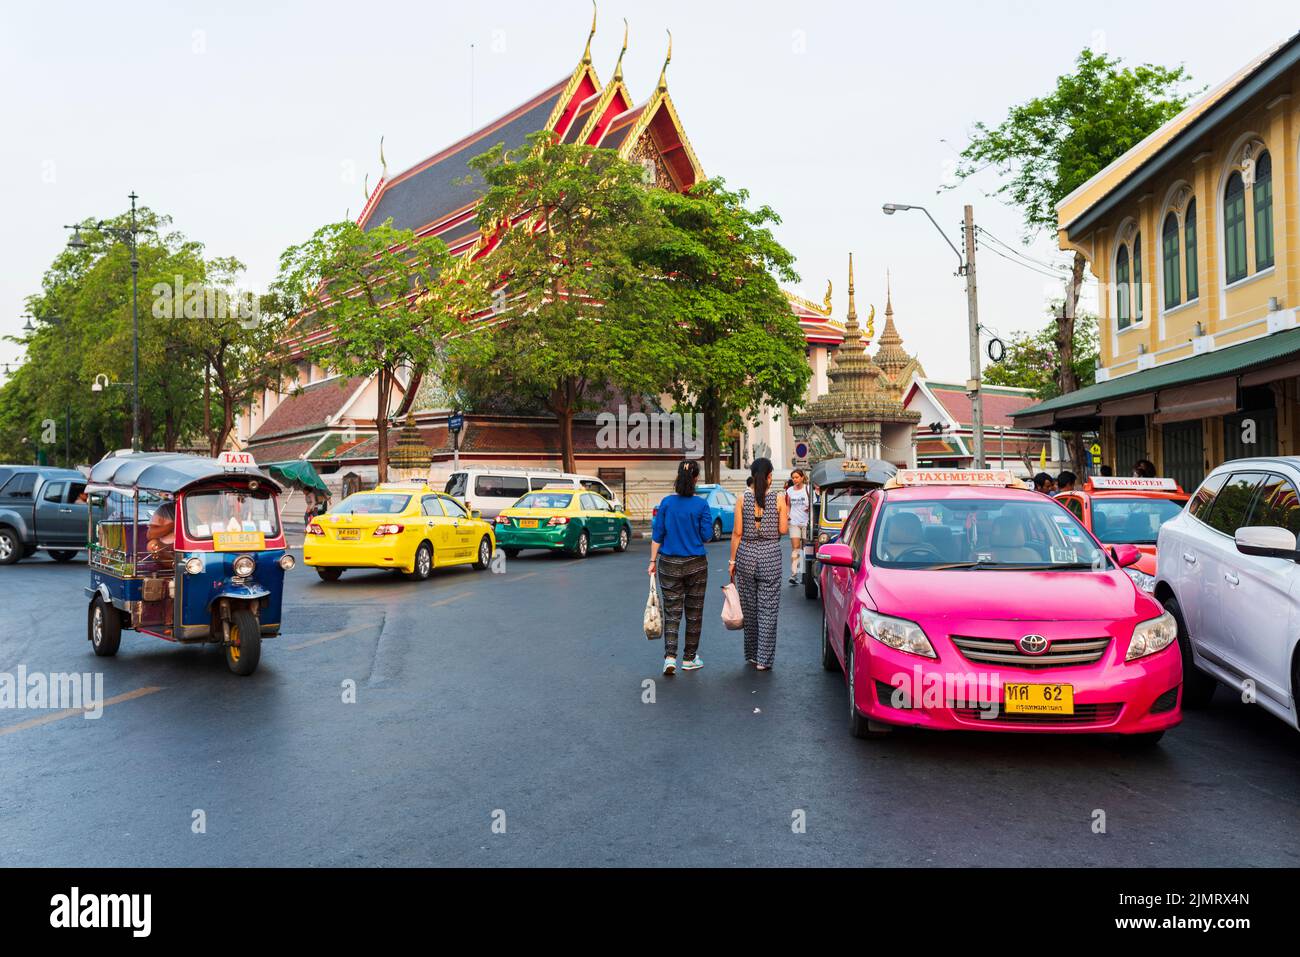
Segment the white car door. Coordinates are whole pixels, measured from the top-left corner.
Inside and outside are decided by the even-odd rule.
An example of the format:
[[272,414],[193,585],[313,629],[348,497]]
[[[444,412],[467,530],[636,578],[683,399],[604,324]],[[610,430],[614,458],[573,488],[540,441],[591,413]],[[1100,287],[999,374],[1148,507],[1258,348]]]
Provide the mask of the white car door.
[[1186,512],[1161,527],[1158,538],[1158,578],[1170,584],[1178,601],[1193,646],[1199,645],[1205,632],[1204,610],[1212,599],[1207,586],[1209,580],[1204,573],[1208,560],[1203,542],[1215,533],[1205,524],[1211,506],[1228,473],[1222,472],[1209,475],[1194,494]]
[[1243,556],[1236,550],[1235,535],[1237,529],[1245,526],[1255,493],[1263,478],[1263,473],[1256,470],[1233,470],[1209,507],[1205,520],[1209,527],[1198,538],[1199,549],[1197,564],[1200,569],[1202,581],[1199,635],[1195,636],[1194,645],[1205,658],[1235,679],[1245,678],[1245,664],[1232,636],[1240,630],[1234,623],[1253,613],[1245,606],[1244,595],[1240,587]]
[[[1300,568],[1294,560],[1238,554],[1234,566],[1224,575],[1228,585],[1224,609],[1226,630],[1230,636],[1233,660],[1239,664],[1243,677],[1254,681],[1257,700],[1283,712],[1290,711],[1291,653],[1294,643],[1296,617],[1293,597],[1300,586]],[[1300,500],[1295,483],[1290,477],[1271,472],[1266,474],[1257,492],[1248,521],[1248,526],[1272,526],[1286,528],[1294,533],[1300,526]]]

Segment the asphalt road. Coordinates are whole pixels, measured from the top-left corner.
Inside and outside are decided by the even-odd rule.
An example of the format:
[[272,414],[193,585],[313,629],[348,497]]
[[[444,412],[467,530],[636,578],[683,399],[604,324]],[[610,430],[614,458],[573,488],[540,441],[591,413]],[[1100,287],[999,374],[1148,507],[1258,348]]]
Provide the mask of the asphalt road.
[[[95,659],[85,638],[84,561],[61,567],[42,557],[0,569],[0,671],[102,671],[109,704],[99,719],[0,709],[0,865],[121,866],[152,865],[820,865],[1195,866],[1300,864],[1300,734],[1221,691],[1210,710],[1192,713],[1153,750],[1130,754],[1102,737],[907,733],[868,743],[848,736],[843,680],[818,664],[820,606],[788,587],[783,599],[776,669],[761,674],[744,665],[739,633],[724,631],[718,619],[727,545],[714,545],[701,671],[661,677],[661,647],[641,635],[647,546],[638,540],[628,554],[596,553],[586,561],[526,553],[499,575],[466,569],[441,572],[422,585],[381,573],[352,573],[330,586],[301,566],[288,576],[284,637],[265,643],[260,670],[251,678],[234,677],[214,648],[180,647],[128,632],[116,659]],[[356,682],[356,703],[343,703],[343,682]],[[201,811],[206,833],[194,833],[195,811]],[[646,680],[653,681],[654,703],[644,703]]]

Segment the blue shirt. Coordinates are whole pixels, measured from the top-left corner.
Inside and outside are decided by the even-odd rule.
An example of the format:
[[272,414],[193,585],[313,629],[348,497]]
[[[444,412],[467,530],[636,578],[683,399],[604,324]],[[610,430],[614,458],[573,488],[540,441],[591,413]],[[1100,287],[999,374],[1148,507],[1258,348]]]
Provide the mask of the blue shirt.
[[652,540],[659,544],[661,553],[670,556],[702,556],[707,554],[704,544],[712,539],[712,518],[710,509],[705,499],[694,495],[687,497],[673,493],[663,499],[654,518],[652,530]]

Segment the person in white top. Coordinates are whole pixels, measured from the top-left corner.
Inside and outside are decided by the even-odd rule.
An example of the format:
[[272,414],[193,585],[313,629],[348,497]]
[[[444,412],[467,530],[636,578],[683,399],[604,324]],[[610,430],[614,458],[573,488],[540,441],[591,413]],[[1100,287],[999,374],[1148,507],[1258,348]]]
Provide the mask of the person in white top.
[[797,585],[801,581],[802,561],[802,538],[809,521],[810,497],[805,474],[801,469],[794,469],[791,474],[791,483],[785,492],[789,515],[789,532],[791,543],[791,574],[789,580],[790,585]]

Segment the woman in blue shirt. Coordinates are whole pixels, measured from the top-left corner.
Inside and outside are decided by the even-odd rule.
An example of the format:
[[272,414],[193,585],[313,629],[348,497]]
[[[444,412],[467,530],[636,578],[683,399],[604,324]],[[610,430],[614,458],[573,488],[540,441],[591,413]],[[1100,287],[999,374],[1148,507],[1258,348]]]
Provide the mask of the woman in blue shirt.
[[686,623],[685,647],[681,666],[683,670],[695,670],[703,665],[698,653],[707,583],[707,555],[705,544],[712,539],[712,517],[706,501],[694,494],[699,475],[699,462],[685,459],[680,465],[674,485],[675,492],[662,499],[654,518],[649,573],[652,577],[658,572],[663,592],[664,675],[674,675],[677,665],[678,622],[684,611]]

